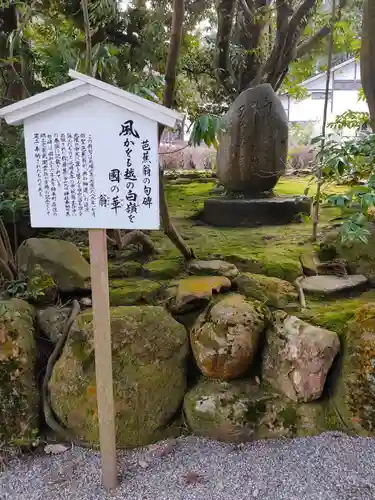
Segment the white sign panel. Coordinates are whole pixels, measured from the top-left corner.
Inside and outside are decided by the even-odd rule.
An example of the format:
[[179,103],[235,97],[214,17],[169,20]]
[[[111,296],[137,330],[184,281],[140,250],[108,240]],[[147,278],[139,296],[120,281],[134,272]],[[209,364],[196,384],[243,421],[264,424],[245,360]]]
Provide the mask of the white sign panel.
[[87,96],[25,120],[24,124],[31,223],[32,227],[68,228],[159,229],[159,212],[158,145],[157,133],[158,127],[156,122],[91,96]]

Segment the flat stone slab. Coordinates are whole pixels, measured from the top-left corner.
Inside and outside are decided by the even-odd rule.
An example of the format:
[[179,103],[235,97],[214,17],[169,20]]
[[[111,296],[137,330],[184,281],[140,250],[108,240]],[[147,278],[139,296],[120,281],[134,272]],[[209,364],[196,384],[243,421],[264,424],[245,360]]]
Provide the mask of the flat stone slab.
[[221,197],[223,198],[212,198],[205,201],[203,213],[203,221],[214,226],[229,227],[255,227],[265,225],[283,225],[298,221],[298,214],[310,214],[310,200],[306,197],[274,197],[264,198],[236,199]]
[[300,283],[303,289],[306,293],[328,295],[351,290],[365,285],[368,281],[366,277],[362,275],[351,275],[342,277],[327,275],[318,275],[304,278]]

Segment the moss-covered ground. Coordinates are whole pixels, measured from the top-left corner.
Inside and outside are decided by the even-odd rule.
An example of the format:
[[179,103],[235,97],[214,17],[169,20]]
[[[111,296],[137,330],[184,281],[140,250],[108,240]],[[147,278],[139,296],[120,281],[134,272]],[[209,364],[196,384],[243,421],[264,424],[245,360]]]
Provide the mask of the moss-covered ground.
[[[210,197],[215,186],[214,182],[201,183],[193,179],[188,183],[165,183],[170,213],[177,229],[199,259],[218,258],[234,262],[241,271],[259,273],[287,280],[293,282],[301,273],[299,257],[302,253],[314,251],[315,247],[311,240],[312,225],[310,220],[284,226],[249,228],[217,228],[201,224],[196,216],[203,207],[204,200]],[[109,272],[113,305],[126,305],[136,303],[154,303],[160,295],[160,283],[163,290],[171,280],[187,275],[182,258],[177,249],[160,230],[149,234],[159,254],[149,259],[134,251],[134,247],[120,251],[115,251],[109,247]],[[301,315],[307,320],[342,334],[348,321],[352,318],[356,309],[369,298],[365,295],[361,297],[320,300],[308,298],[308,309]],[[315,188],[308,178],[282,178],[275,188],[275,195],[302,195],[308,186],[310,196],[314,193]],[[85,257],[88,257],[87,240],[87,233],[79,232],[65,231],[63,236],[56,234],[56,236],[75,241],[81,248]],[[332,208],[322,208],[320,229],[324,230],[335,217],[339,216],[339,210]],[[329,193],[342,193],[348,191],[349,187],[332,185],[328,189]]]

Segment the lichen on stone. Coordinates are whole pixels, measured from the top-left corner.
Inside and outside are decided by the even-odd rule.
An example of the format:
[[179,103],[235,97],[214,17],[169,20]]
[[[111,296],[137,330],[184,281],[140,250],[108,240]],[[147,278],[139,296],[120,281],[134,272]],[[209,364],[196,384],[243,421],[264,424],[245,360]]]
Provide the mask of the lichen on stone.
[[37,352],[34,328],[34,321],[35,313],[33,307],[19,299],[12,299],[8,301],[0,301],[0,441],[19,446],[30,446],[34,441],[39,429],[39,406],[40,398],[36,378],[36,366]]
[[[179,409],[186,389],[186,366],[188,351],[188,339],[184,327],[175,321],[162,307],[153,306],[111,308],[111,322],[114,392],[115,402],[117,443],[119,447],[131,447],[145,445],[169,436],[173,427],[170,425]],[[95,361],[93,341],[93,319],[91,311],[85,311],[78,318],[70,335],[62,356],[55,366],[50,384],[51,398],[54,409],[59,417],[74,434],[77,440],[97,446],[99,439],[95,375]]]

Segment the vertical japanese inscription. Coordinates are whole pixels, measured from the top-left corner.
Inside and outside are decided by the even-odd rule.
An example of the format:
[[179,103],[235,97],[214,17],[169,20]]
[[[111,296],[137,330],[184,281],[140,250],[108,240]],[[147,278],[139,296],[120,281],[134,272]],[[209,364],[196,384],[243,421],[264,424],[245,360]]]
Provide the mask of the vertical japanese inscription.
[[148,139],[142,140],[142,150],[143,154],[142,158],[143,180],[143,186],[144,184],[143,193],[144,194],[142,204],[150,209],[152,204],[152,199],[151,174],[151,162],[150,155],[151,149],[150,144]]
[[41,160],[42,164],[43,186],[43,196],[45,203],[45,210],[47,215],[49,216],[51,212],[51,199],[50,188],[48,168],[47,144],[46,134],[41,132],[40,136],[41,140]]
[[93,143],[91,135],[79,132],[47,133],[40,132],[33,134],[33,153],[35,165],[38,195],[44,202],[44,211],[47,216],[59,216],[59,209],[66,217],[80,217],[86,213],[96,217],[96,195],[94,174]]
[[33,138],[34,156],[36,168],[37,183],[38,189],[38,194],[40,198],[43,198],[43,187],[42,176],[41,159],[40,134],[38,133],[34,133]]

